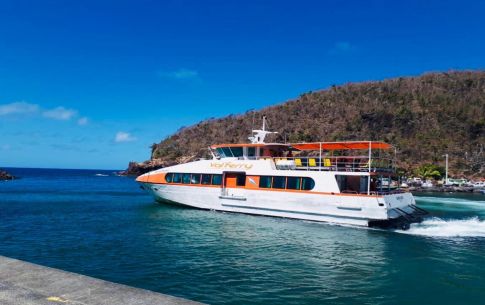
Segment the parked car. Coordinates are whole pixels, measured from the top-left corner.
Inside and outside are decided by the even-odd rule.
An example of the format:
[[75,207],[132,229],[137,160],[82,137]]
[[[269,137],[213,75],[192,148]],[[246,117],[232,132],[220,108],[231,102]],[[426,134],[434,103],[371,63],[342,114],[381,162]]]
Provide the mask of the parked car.
[[469,181],[467,179],[463,178],[457,178],[459,179],[452,178],[448,178],[448,180],[446,184],[444,185],[451,186],[462,186],[467,185]]
[[479,189],[481,188],[485,188],[485,181],[472,181],[471,183],[470,181],[470,186],[473,186],[471,187]]

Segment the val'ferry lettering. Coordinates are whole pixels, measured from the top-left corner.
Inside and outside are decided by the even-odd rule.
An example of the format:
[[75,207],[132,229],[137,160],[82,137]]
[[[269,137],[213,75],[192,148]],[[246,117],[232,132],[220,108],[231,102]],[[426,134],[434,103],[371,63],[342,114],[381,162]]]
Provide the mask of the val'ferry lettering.
[[241,169],[250,170],[253,166],[252,164],[242,163],[222,162],[214,162],[210,164],[210,167],[215,168],[234,169]]
[[250,143],[236,144],[218,144],[210,147],[213,158],[209,160],[200,160],[172,166],[153,171],[138,177],[137,181],[160,202],[183,205],[203,209],[253,214],[374,227],[407,229],[412,222],[420,222],[427,212],[415,205],[415,200],[411,193],[392,187],[390,183],[382,183],[396,177],[395,162],[395,151],[392,145],[377,141],[320,142],[304,143],[266,143],[265,138],[270,132],[265,130],[265,121],[261,130],[253,130],[254,135],[249,137]]

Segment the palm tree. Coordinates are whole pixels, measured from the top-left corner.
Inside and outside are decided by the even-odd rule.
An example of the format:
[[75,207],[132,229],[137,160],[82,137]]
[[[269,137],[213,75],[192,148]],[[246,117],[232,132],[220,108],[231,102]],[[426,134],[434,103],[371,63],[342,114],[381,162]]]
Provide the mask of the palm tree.
[[433,178],[434,179],[439,179],[442,175],[439,169],[436,165],[430,164],[425,164],[416,169],[416,175],[420,177],[420,178],[427,179]]

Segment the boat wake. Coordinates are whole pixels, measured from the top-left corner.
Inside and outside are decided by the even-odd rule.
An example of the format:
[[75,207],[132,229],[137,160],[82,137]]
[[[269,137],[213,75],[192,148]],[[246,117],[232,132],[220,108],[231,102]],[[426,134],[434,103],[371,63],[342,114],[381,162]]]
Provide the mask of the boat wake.
[[485,201],[479,200],[471,200],[463,198],[457,198],[435,197],[422,197],[420,196],[415,198],[418,203],[433,203],[454,204],[476,205],[485,206]]
[[110,176],[106,174],[102,174],[98,173],[94,175],[100,177],[105,177]]
[[475,217],[464,219],[455,219],[445,220],[435,217],[433,218],[427,219],[418,224],[412,224],[409,230],[404,231],[398,230],[397,232],[405,234],[417,235],[435,237],[485,237],[485,221],[481,220],[477,217]]
[[483,212],[485,209],[485,201],[481,200],[471,200],[463,198],[453,198],[431,197],[415,197],[418,205],[426,209],[438,210],[447,211],[472,211]]

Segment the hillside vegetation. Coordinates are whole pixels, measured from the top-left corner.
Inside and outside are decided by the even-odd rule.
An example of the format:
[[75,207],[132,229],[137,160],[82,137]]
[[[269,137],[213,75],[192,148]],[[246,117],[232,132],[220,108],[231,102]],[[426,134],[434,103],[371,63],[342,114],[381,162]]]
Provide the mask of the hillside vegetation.
[[409,171],[425,163],[443,164],[445,152],[450,155],[450,170],[456,175],[485,176],[485,71],[463,72],[431,73],[416,77],[403,77],[381,81],[345,84],[341,86],[333,86],[325,90],[302,94],[299,98],[253,112],[216,119],[210,119],[180,130],[152,147],[152,159],[162,164],[184,161],[207,154],[207,147],[212,144],[246,142],[252,128],[259,127],[263,115],[267,116],[270,129],[280,133],[274,140],[292,142],[313,141],[362,140],[382,140],[397,145],[401,168]]

